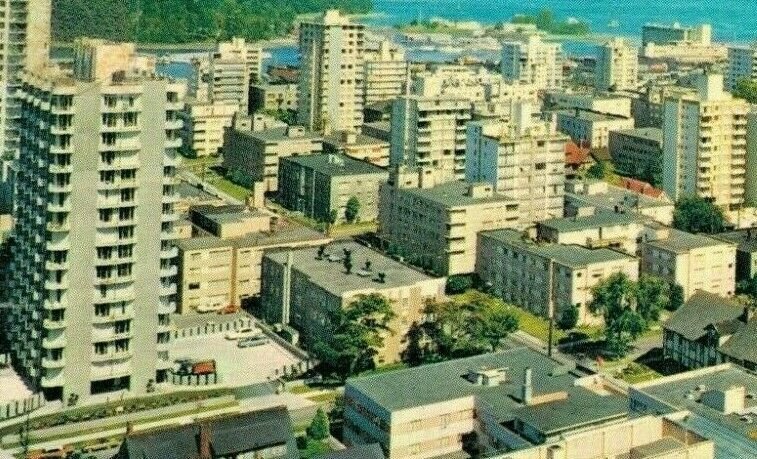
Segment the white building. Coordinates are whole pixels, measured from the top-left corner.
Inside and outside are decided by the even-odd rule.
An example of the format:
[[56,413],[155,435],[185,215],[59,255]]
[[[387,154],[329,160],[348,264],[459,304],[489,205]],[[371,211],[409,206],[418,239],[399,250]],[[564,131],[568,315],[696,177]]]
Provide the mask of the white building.
[[357,131],[363,122],[364,54],[364,25],[352,23],[348,17],[335,10],[329,10],[321,17],[312,21],[305,21],[300,24],[299,47],[301,56],[298,111],[299,123],[313,130],[328,133],[335,131]]
[[365,72],[363,83],[364,101],[365,105],[389,101],[405,93],[408,77],[408,63],[405,58],[405,51],[387,40],[382,40],[377,49],[365,50],[364,58]]
[[685,195],[709,198],[726,211],[736,210],[743,205],[745,197],[747,142],[747,114],[750,108],[746,101],[734,98],[723,90],[723,76],[714,74],[699,75],[696,91],[670,97],[665,100],[663,112],[663,189],[671,199],[676,200]]
[[638,86],[638,56],[637,49],[624,39],[616,37],[599,47],[596,61],[595,76],[595,86],[599,91],[614,90],[635,90]]
[[544,42],[539,34],[535,34],[528,37],[526,42],[504,42],[502,52],[501,73],[508,82],[518,82],[535,85],[540,89],[557,89],[563,87],[563,57],[561,44]]
[[[65,400],[74,393],[80,397],[125,390],[138,394],[148,392],[151,386],[166,379],[173,362],[169,359],[170,315],[174,310],[176,287],[174,212],[177,154],[181,145],[179,112],[183,107],[184,85],[166,79],[118,74],[118,78],[96,81],[75,79],[49,71],[26,75],[21,91],[21,136],[16,201],[16,227],[10,264],[8,325],[7,336],[17,369],[49,398]],[[111,73],[125,69],[114,65]]]
[[466,124],[471,118],[471,104],[468,99],[442,96],[435,97],[413,96],[400,97],[394,102],[391,119],[390,165],[428,166],[437,170],[444,181],[464,179],[465,175],[466,139]]
[[522,225],[550,218],[562,217],[565,185],[565,147],[570,138],[556,131],[554,123],[533,120],[529,104],[520,104],[516,110],[517,114],[510,123],[502,122],[473,122],[468,125],[467,134],[467,148],[465,166],[465,177],[467,182],[487,182],[492,184],[496,192],[518,202]]

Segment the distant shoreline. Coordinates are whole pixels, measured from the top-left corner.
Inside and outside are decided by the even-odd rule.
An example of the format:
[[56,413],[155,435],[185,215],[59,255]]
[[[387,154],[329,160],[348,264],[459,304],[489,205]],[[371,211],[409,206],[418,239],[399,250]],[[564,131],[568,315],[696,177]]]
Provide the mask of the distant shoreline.
[[[215,50],[216,45],[216,41],[207,41],[205,42],[173,43],[137,43],[137,49],[140,51],[165,51],[169,52],[174,51],[195,51],[199,52]],[[273,39],[259,41],[263,48],[272,48],[297,45],[296,39],[289,37],[282,37]],[[75,43],[70,42],[53,42],[52,48],[63,49],[74,49]]]

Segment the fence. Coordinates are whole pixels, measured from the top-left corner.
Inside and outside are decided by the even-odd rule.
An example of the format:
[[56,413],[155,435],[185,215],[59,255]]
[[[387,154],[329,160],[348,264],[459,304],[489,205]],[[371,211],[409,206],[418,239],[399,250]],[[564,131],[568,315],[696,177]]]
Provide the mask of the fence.
[[209,323],[192,327],[188,327],[175,330],[173,337],[174,339],[228,332],[232,330],[238,330],[242,328],[253,327],[254,321],[249,318],[240,318],[233,321],[222,323]]
[[201,375],[183,375],[172,373],[171,374],[171,381],[173,385],[194,386],[203,386],[218,384],[218,377],[216,373]]

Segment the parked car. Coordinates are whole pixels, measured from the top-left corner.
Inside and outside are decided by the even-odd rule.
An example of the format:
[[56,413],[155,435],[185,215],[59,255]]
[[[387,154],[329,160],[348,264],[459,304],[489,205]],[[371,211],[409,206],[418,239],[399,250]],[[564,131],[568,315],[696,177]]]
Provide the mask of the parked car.
[[246,338],[240,339],[237,343],[238,348],[244,348],[261,346],[269,343],[271,341],[267,338]]
[[197,312],[202,314],[216,312],[222,310],[224,307],[220,305],[201,305],[196,308]]
[[225,339],[230,340],[237,340],[245,338],[254,338],[259,337],[262,333],[258,328],[252,327],[247,327],[234,331],[230,331],[225,334]]
[[201,375],[212,374],[216,372],[216,363],[214,359],[202,360],[179,359],[175,361],[174,373],[181,375]]

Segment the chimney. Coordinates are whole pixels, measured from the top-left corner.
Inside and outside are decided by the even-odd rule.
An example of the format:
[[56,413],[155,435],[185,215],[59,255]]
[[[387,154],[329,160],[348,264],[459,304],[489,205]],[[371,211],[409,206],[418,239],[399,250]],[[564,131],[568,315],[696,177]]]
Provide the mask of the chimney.
[[211,451],[209,426],[204,423],[200,424],[199,431],[199,451],[198,459],[212,459]]
[[523,384],[522,391],[522,402],[526,405],[530,405],[532,401],[533,397],[532,374],[532,370],[529,366],[525,371]]

